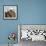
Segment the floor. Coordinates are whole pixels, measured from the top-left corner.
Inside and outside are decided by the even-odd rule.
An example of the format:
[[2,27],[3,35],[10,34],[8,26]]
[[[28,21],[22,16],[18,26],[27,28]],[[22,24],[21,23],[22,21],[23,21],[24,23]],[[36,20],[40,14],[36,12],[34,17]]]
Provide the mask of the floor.
[[21,39],[20,46],[46,46],[46,42],[44,41],[36,41],[32,42],[31,40],[26,41],[22,40]]
[[[8,44],[0,44],[0,46],[8,46]],[[18,44],[13,44],[15,45],[9,45],[12,46],[18,46]]]
[[[14,45],[12,45],[12,46],[46,46],[46,42],[45,41],[44,42],[43,41],[35,41],[33,42],[31,40],[28,40],[29,41],[21,40],[19,44],[14,44]],[[0,46],[8,46],[8,44],[0,44]],[[11,46],[11,45],[10,46]]]

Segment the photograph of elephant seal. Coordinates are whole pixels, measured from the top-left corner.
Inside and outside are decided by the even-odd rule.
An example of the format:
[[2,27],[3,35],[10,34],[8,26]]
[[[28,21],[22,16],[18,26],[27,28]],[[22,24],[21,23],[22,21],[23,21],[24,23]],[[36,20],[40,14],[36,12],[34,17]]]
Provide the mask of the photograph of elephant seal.
[[14,6],[10,5],[6,6],[8,5],[4,6],[4,19],[17,19],[17,6],[15,6],[13,5]]
[[5,13],[5,17],[16,17],[16,15],[15,11],[11,10],[10,10],[6,12]]

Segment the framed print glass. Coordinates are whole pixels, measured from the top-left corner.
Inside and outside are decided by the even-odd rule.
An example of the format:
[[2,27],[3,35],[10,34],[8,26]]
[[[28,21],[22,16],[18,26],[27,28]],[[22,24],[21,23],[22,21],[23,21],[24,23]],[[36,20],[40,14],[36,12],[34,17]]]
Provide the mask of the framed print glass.
[[15,5],[6,5],[2,6],[4,7],[4,12],[3,10],[4,14],[3,18],[6,19],[17,19],[17,6]]
[[[18,28],[19,31],[21,31],[17,33],[20,33],[20,38],[19,38],[21,42],[21,40],[25,40],[28,41],[26,40],[37,41],[46,41],[46,25],[44,25],[40,24],[42,25],[37,24],[39,25],[35,24],[20,24]],[[20,28],[20,29],[19,30],[19,28]]]

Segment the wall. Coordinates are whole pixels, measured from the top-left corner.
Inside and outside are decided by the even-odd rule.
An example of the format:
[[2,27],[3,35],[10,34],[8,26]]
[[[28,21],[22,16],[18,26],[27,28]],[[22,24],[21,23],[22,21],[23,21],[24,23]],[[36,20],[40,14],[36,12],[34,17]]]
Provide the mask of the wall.
[[[16,35],[18,36],[17,24],[19,23],[19,17],[18,20],[4,20],[3,17],[3,5],[17,5],[18,1],[19,0],[13,0],[15,1],[11,0],[0,0],[0,44],[6,44],[10,41],[8,39],[8,34],[11,32],[16,32]],[[18,43],[18,39],[17,41],[18,37],[17,37],[15,43]]]
[[[3,43],[3,44],[6,43],[4,44],[8,43],[8,41],[7,37],[10,31],[11,32],[18,32],[17,27],[18,24],[46,24],[46,0],[0,0],[0,44]],[[3,20],[3,5],[18,5],[18,20]],[[17,44],[17,39],[16,42]]]
[[46,0],[21,0],[20,4],[21,6],[21,11],[20,20],[21,24],[46,24]]

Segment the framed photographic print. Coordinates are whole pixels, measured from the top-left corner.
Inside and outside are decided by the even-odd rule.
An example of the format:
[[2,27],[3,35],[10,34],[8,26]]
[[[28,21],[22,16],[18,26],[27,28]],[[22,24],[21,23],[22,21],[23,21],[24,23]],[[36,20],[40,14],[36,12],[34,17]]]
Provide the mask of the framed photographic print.
[[4,5],[3,8],[4,15],[3,18],[6,19],[17,19],[17,6],[15,5]]
[[18,35],[19,41],[25,40],[38,41],[46,41],[46,25],[44,24],[19,24],[18,27]]

